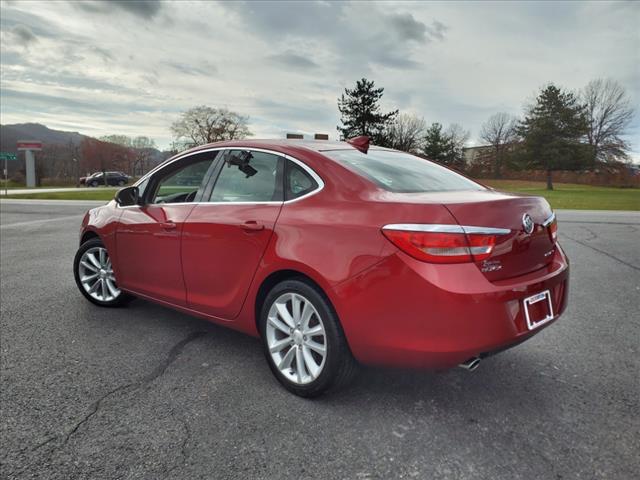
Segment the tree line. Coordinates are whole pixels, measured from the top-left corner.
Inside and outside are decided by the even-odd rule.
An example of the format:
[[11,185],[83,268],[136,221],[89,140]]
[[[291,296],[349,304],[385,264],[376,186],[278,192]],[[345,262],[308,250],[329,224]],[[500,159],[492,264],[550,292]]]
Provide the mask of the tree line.
[[[582,170],[605,164],[617,165],[628,160],[630,146],[624,137],[633,118],[634,112],[629,96],[619,83],[611,79],[598,79],[590,82],[581,90],[575,92],[550,84],[542,87],[533,101],[526,105],[520,118],[503,112],[492,115],[481,127],[479,137],[485,144],[478,162],[493,177],[500,178],[506,169],[547,171],[547,188],[553,189],[552,172],[559,170]],[[194,146],[224,140],[241,139],[251,136],[249,117],[227,109],[200,105],[184,111],[170,126],[174,141],[169,151],[159,153],[153,140],[145,136],[108,135],[99,139],[85,138],[80,145],[46,145],[40,156],[49,161],[39,163],[40,174],[61,178],[76,177],[85,173],[104,170],[120,170],[135,176],[142,175],[158,162],[169,155]],[[439,122],[428,124],[423,117],[394,110],[386,112],[380,107],[385,88],[375,86],[375,81],[362,78],[351,88],[346,88],[337,100],[340,122],[337,129],[342,140],[362,135],[369,136],[374,144],[416,154],[458,170],[469,171],[470,167],[464,156],[470,137],[470,131],[456,123],[445,126]]]
[[[143,136],[131,137],[124,135],[109,135],[98,138],[84,137],[79,141],[70,140],[64,143],[44,143],[42,150],[36,154],[36,169],[38,182],[44,179],[55,184],[67,183],[77,184],[81,176],[101,171],[121,171],[133,176],[141,176],[162,160],[168,156],[157,151],[155,143],[151,138]],[[10,175],[13,180],[20,183],[24,181],[24,168],[11,164]]]
[[[620,84],[611,79],[590,81],[580,92],[573,92],[551,84],[542,88],[533,102],[525,108],[521,119],[503,112],[494,114],[481,126],[480,137],[492,150],[489,156],[494,177],[500,178],[505,164],[520,169],[540,169],[547,172],[547,189],[553,189],[552,172],[558,170],[573,170],[589,168],[599,163],[615,163],[628,161],[629,144],[622,138],[631,123],[634,112],[628,95]],[[385,88],[376,88],[375,83],[364,78],[357,81],[354,89],[347,88],[338,100],[338,108],[341,115],[341,125],[336,126],[342,139],[346,139],[360,135],[367,135],[378,145],[414,153],[459,170],[465,170],[464,148],[471,134],[457,123],[445,128],[437,121],[428,126],[423,118],[395,110],[384,113],[379,104]]]
[[158,159],[153,157],[157,150],[154,140],[145,136],[130,137],[126,135],[108,135],[98,138],[85,138],[80,145],[80,155],[82,159],[82,172],[90,173],[98,171],[121,171],[133,176],[141,176],[156,164]]
[[[481,127],[479,137],[485,144],[482,160],[493,177],[500,178],[505,168],[524,170],[537,169],[547,171],[547,188],[553,189],[552,171],[586,169],[603,163],[614,164],[628,160],[629,144],[623,138],[634,115],[629,96],[619,83],[610,79],[598,79],[590,82],[577,93],[549,84],[540,89],[534,101],[526,105],[521,118],[502,112],[492,115]],[[384,112],[380,104],[385,89],[376,86],[374,81],[363,78],[356,81],[354,88],[346,88],[337,101],[341,124],[336,127],[342,140],[362,135],[369,136],[374,144],[416,154],[458,170],[468,169],[464,153],[471,133],[459,124],[445,126],[436,121],[428,125],[423,117],[395,110]],[[223,140],[246,138],[252,134],[248,126],[249,118],[224,108],[214,108],[202,105],[186,110],[171,126],[176,151],[202,144]]]

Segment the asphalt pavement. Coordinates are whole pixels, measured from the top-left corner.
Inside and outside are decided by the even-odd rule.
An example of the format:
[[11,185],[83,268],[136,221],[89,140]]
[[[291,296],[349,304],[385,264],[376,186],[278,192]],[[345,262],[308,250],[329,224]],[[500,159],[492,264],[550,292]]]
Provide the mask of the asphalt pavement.
[[558,211],[561,243],[571,260],[571,290],[568,310],[560,320],[526,343],[484,361],[474,373],[458,369],[442,373],[364,368],[351,388],[316,400],[299,399],[283,390],[271,375],[257,340],[139,299],[122,309],[101,309],[87,302],[76,290],[71,269],[82,213],[97,202],[4,201],[0,201],[0,478],[85,479],[208,479],[213,478],[312,479],[633,479],[640,473],[640,213]]
[[[61,193],[68,192],[91,191],[95,191],[95,187],[61,187],[41,188],[43,187],[35,188],[13,188],[5,190],[0,184],[0,195],[6,195],[29,194],[36,193],[40,194],[45,193]],[[111,188],[117,188],[115,187],[108,187]]]

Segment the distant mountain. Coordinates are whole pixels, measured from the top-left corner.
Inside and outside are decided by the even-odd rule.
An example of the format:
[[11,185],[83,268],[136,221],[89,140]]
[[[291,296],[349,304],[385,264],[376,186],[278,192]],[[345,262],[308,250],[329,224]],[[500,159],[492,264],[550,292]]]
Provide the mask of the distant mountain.
[[22,124],[0,125],[0,150],[6,152],[16,152],[16,142],[19,140],[39,140],[46,144],[54,144],[67,145],[71,143],[78,146],[83,140],[88,137],[77,132],[62,131],[51,129],[41,124],[35,123],[26,123]]
[[[36,123],[24,123],[20,124],[0,125],[0,151],[5,152],[17,152],[17,140],[37,140],[49,145],[68,145],[71,143],[77,147],[83,140],[91,137],[75,132],[50,129],[44,125]],[[154,163],[158,163],[169,157],[168,152],[162,152],[157,149],[148,149],[150,153],[150,158]]]
[[[83,141],[92,137],[75,132],[56,130],[37,123],[0,125],[0,152],[17,153],[17,140],[30,140],[41,141],[44,145],[44,152],[36,154],[36,161],[43,156],[47,157],[48,162],[42,162],[38,167],[39,175],[45,178],[66,179],[73,178],[77,167],[69,166],[75,151],[69,146],[79,147]],[[143,173],[171,156],[171,152],[164,152],[152,147],[143,149],[135,149],[140,155],[136,155],[137,160],[133,165],[129,160],[128,167],[137,171],[127,172],[136,175]],[[17,162],[9,162],[8,167],[10,177],[17,181],[24,181],[24,156],[21,151]],[[80,154],[79,163],[84,161],[86,165],[91,165],[92,157],[85,158],[81,150],[76,150]],[[128,165],[122,164],[117,169],[125,169]],[[63,148],[47,148],[55,145],[61,146]],[[108,161],[116,162],[112,158]]]

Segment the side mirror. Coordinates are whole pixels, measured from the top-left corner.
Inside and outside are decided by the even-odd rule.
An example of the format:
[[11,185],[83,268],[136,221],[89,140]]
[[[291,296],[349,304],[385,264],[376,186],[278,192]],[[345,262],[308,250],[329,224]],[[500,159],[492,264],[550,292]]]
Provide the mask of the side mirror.
[[131,187],[126,187],[116,192],[115,199],[116,203],[120,206],[129,206],[138,204],[139,196],[139,192],[137,186],[129,186]]

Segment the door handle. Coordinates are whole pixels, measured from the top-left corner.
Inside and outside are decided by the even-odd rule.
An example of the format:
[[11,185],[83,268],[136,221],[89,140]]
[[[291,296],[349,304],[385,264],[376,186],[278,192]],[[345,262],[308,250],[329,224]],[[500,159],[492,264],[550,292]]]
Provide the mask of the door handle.
[[241,229],[242,228],[247,231],[260,231],[264,229],[264,225],[255,221],[247,221],[241,225]]
[[176,229],[177,226],[176,223],[172,222],[161,222],[160,225],[163,229],[168,230],[172,230]]

